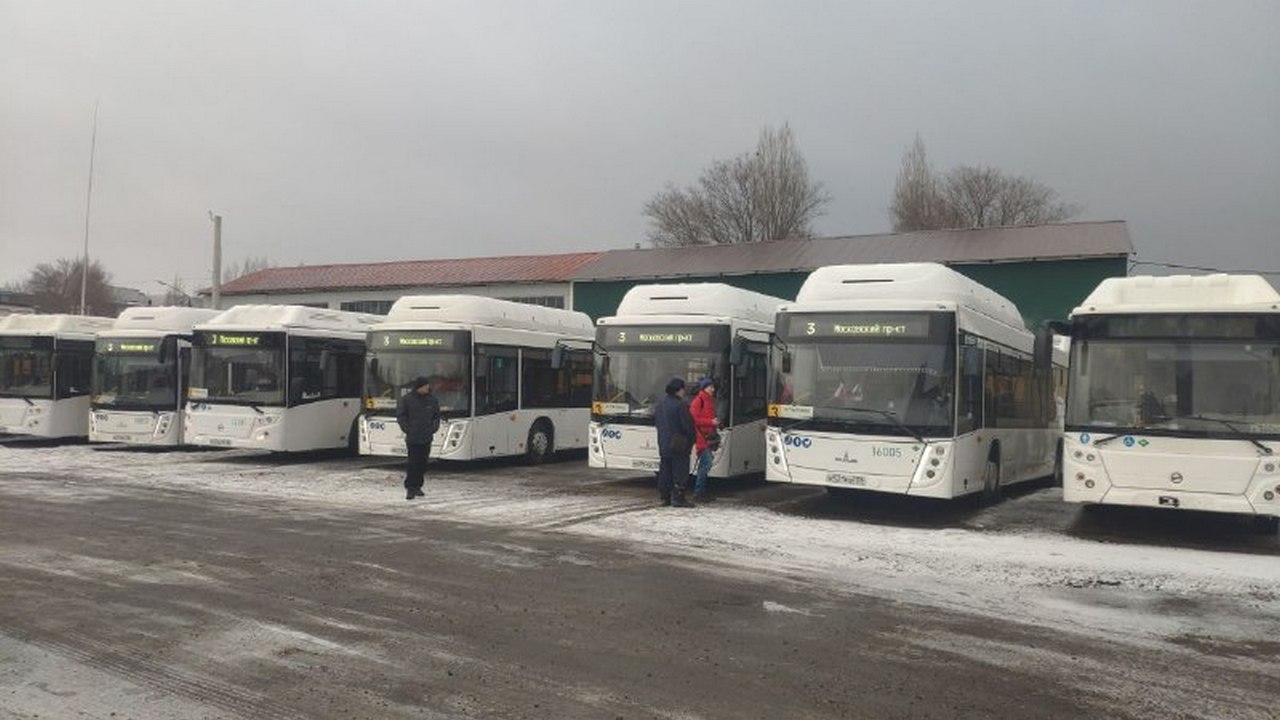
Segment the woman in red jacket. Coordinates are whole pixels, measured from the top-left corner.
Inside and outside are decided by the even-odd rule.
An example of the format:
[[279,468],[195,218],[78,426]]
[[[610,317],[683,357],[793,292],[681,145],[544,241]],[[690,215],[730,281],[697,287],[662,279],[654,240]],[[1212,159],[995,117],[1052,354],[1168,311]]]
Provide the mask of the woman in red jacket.
[[696,432],[695,445],[697,459],[694,492],[695,498],[705,501],[710,499],[707,490],[707,476],[712,463],[714,449],[708,441],[708,437],[714,433],[720,424],[716,415],[714,394],[715,388],[713,379],[702,377],[697,384],[699,389],[691,402],[690,409]]

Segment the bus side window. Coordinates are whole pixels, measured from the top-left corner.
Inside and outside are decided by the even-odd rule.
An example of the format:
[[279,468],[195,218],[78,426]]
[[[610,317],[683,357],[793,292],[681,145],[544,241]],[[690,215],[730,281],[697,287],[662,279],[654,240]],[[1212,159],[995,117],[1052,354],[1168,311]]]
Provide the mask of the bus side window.
[[571,350],[568,354],[569,362],[565,363],[565,368],[568,373],[568,407],[590,407],[592,396],[593,368],[593,356],[591,350]]
[[[741,359],[745,371],[730,380],[734,383],[733,410],[732,425],[765,418],[767,413],[768,355],[768,346],[762,343],[748,342]],[[723,423],[727,419],[723,400],[717,403],[717,412]],[[717,387],[717,395],[723,397],[722,391]]]
[[477,349],[476,382],[477,414],[488,414],[516,409],[519,389],[518,354],[515,348],[492,346],[484,346]]
[[90,392],[93,358],[93,342],[83,343],[76,341],[61,341],[57,352],[55,369],[57,398],[68,398],[86,395]]
[[983,366],[984,349],[975,345],[962,345],[960,353],[960,378],[957,408],[958,417],[956,433],[961,434],[973,431],[983,426],[984,421],[983,404],[984,395]]

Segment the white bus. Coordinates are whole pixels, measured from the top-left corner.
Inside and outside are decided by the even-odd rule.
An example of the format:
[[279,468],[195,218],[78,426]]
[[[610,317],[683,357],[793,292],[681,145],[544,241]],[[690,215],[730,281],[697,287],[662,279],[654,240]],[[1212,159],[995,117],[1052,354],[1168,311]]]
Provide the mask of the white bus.
[[376,316],[293,305],[242,305],[227,309],[209,321],[195,325],[190,387],[185,412],[184,436],[189,444],[293,452],[337,448],[356,448],[356,419],[360,411],[361,383],[367,330],[378,320]]
[[181,414],[188,386],[193,326],[217,315],[217,310],[185,307],[132,307],[124,310],[108,330],[97,333],[89,423],[89,441],[162,446],[175,446],[183,443]]
[[1061,421],[1048,350],[1041,348],[1042,362],[1033,362],[1037,343],[1012,302],[943,265],[933,263],[827,266],[811,273],[794,302],[779,309],[770,393],[767,480],[940,498],[982,493],[987,501],[998,497],[1003,486],[1049,475],[1054,471]]
[[57,314],[12,314],[0,319],[0,432],[51,438],[84,437],[88,434],[89,401],[95,332],[111,328],[111,318]]
[[1259,531],[1275,533],[1280,515],[1280,301],[1280,294],[1259,275],[1215,275],[1201,276],[1137,277],[1106,279],[1071,315],[1072,352],[1064,445],[1064,499],[1069,502],[1173,508],[1252,515]]
[[719,283],[639,285],[626,292],[614,316],[598,320],[589,455],[590,468],[657,470],[659,459],[653,413],[670,378],[681,377],[692,387],[701,376],[714,379],[716,387],[716,409],[720,422],[721,447],[714,452],[709,477],[725,478],[763,471],[769,337],[776,309],[783,299]]
[[433,392],[440,404],[443,418],[429,454],[433,458],[456,460],[522,455],[532,463],[542,462],[558,450],[584,448],[586,440],[591,377],[590,345],[593,328],[590,318],[583,313],[470,295],[404,296],[394,303],[385,319],[369,331],[364,407],[360,428],[360,453],[370,455],[406,456],[405,439],[395,419],[397,403],[415,377],[424,376],[431,380]]

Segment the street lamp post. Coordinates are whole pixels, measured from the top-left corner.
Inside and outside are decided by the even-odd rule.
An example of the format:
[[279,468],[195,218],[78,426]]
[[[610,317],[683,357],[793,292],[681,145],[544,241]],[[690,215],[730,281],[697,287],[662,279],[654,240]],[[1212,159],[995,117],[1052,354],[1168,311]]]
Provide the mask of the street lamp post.
[[212,301],[211,305],[213,309],[220,309],[222,256],[221,245],[221,236],[222,216],[209,211],[209,216],[214,225],[214,238],[212,280]]
[[185,300],[187,307],[193,307],[192,297],[179,287],[161,280],[155,280],[153,281],[181,295]]

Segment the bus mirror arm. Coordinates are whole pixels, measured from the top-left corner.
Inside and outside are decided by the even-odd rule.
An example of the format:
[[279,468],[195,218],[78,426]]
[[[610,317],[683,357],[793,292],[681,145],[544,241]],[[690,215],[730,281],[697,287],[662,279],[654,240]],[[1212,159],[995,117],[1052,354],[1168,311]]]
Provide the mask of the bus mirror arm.
[[1034,335],[1033,362],[1036,369],[1046,372],[1051,368],[1052,364],[1054,344],[1053,339],[1055,335],[1070,335],[1070,326],[1060,321],[1046,321]]

